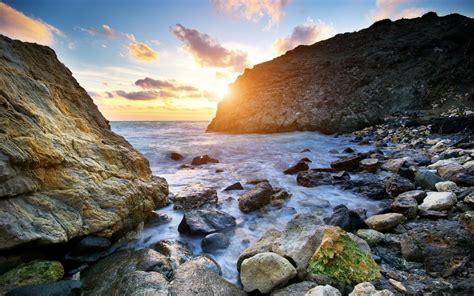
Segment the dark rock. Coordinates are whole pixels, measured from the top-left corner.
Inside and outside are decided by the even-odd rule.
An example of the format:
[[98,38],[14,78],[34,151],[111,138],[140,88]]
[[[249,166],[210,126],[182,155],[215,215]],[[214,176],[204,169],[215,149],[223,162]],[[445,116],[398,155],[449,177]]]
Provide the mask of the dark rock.
[[406,196],[398,196],[391,205],[391,208],[394,212],[402,214],[409,219],[413,219],[416,218],[417,213],[418,205],[417,201],[412,197]]
[[327,219],[326,223],[330,225],[338,226],[346,231],[354,233],[359,229],[369,228],[364,221],[359,215],[358,213],[354,211],[349,209],[344,205],[339,205],[334,208],[332,216]]
[[172,217],[164,213],[162,213],[152,212],[152,214],[150,218],[148,218],[145,225],[162,225],[168,223],[172,220]]
[[170,152],[169,154],[169,158],[172,160],[177,161],[182,160],[184,157],[180,154],[176,152]]
[[271,198],[272,201],[284,200],[291,196],[290,195],[287,191],[282,188],[272,188],[273,192]]
[[303,158],[298,162],[303,162],[312,163],[312,162],[309,158],[305,157]]
[[359,179],[353,180],[349,183],[351,185],[344,187],[346,188],[375,200],[384,199],[387,195],[385,188],[385,184],[384,180],[380,179],[376,174],[370,174],[359,174]]
[[344,158],[331,162],[331,168],[338,170],[352,171],[353,170],[357,169],[359,166],[360,161],[362,160],[362,156],[356,155],[358,156],[353,156]]
[[80,296],[82,292],[82,283],[77,280],[65,280],[51,283],[36,285],[28,285],[17,288],[10,291],[5,294],[5,296]]
[[197,210],[192,210],[185,213],[182,220],[178,227],[179,233],[204,235],[220,231],[227,230],[236,226],[235,218],[228,214],[224,212],[218,210],[212,209],[195,209]]
[[194,165],[202,165],[210,163],[218,163],[220,162],[216,159],[214,159],[207,155],[200,155],[202,156],[197,156],[193,158],[191,164]]
[[474,186],[474,175],[469,174],[465,172],[460,172],[453,175],[449,178],[449,180],[454,182],[459,186],[465,186],[467,187]]
[[460,132],[464,130],[474,130],[474,115],[465,116],[445,117],[437,118],[431,122],[431,129],[432,133],[445,134],[450,134]]
[[325,185],[331,185],[333,182],[333,177],[330,173],[324,172],[320,172],[313,170],[307,170],[309,171],[304,171],[299,173],[297,176],[297,184],[306,187],[315,187]]
[[415,189],[415,185],[409,180],[398,175],[394,175],[390,177],[388,177],[385,181],[385,189],[387,193],[390,197],[395,197],[402,193],[408,191],[413,190]]
[[248,184],[256,185],[260,183],[265,182],[269,183],[270,182],[266,179],[252,179],[254,180],[250,180],[245,183]]
[[240,182],[237,182],[235,183],[231,185],[230,185],[223,190],[224,191],[241,190],[243,190],[244,189]]
[[80,240],[80,241],[72,250],[72,255],[77,256],[86,255],[99,252],[105,251],[110,247],[111,243],[109,239],[103,237],[91,235]]
[[426,190],[435,190],[435,184],[441,182],[445,181],[445,180],[433,172],[426,170],[418,170],[415,172],[415,176],[414,181],[416,185]]
[[306,148],[301,151],[299,152],[301,153],[310,152],[312,151],[308,148]]
[[206,235],[201,242],[201,246],[203,251],[206,252],[212,252],[219,249],[223,249],[227,248],[230,244],[230,242],[226,235],[222,233],[213,233]]
[[426,196],[427,196],[426,192],[422,190],[412,190],[403,193],[398,196],[398,198],[412,198],[416,200],[418,204],[421,204]]
[[262,182],[257,184],[254,188],[239,197],[238,201],[240,210],[247,213],[254,211],[270,203],[272,194],[273,194],[273,189],[269,182]]
[[271,296],[303,296],[312,288],[317,287],[318,283],[310,281],[303,281],[301,282],[292,284],[285,287],[277,290],[271,293]]
[[195,184],[186,187],[175,195],[172,199],[174,205],[174,209],[179,210],[188,210],[201,207],[207,204],[216,204],[218,200],[217,194],[216,190],[211,188],[205,187],[200,184]]
[[295,174],[299,172],[308,170],[309,168],[308,164],[305,162],[301,161],[299,162],[293,166],[287,169],[282,173],[286,174]]
[[193,254],[191,250],[188,245],[182,242],[175,240],[163,240],[149,247],[167,257],[169,261],[172,268],[175,269],[180,265],[189,260],[193,258]]
[[418,213],[420,217],[428,219],[436,219],[447,218],[449,214],[438,211],[420,209]]
[[345,153],[352,153],[356,151],[352,148],[350,147],[349,147],[346,148],[342,151]]

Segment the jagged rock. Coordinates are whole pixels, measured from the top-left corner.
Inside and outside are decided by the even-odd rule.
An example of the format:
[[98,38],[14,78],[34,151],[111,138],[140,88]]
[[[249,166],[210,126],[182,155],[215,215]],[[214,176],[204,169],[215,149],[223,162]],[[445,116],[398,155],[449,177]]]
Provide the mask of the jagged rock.
[[367,224],[364,221],[359,215],[358,213],[349,209],[344,205],[339,205],[334,208],[332,216],[328,218],[326,222],[329,225],[340,226],[343,230],[354,233],[359,229],[368,228]]
[[229,94],[219,103],[215,117],[208,127],[208,131],[240,133],[258,133],[300,130],[317,130],[327,133],[348,132],[381,122],[387,115],[408,110],[428,110],[444,104],[434,105],[441,98],[463,97],[471,84],[470,69],[474,68],[474,62],[464,53],[474,51],[473,20],[457,13],[442,17],[433,16],[395,21],[382,21],[358,32],[342,34],[309,46],[300,46],[279,57],[246,70],[230,87]]
[[224,191],[241,190],[243,190],[244,189],[241,183],[239,182],[237,182],[235,183],[231,185],[230,185],[223,190]]
[[360,161],[359,165],[362,170],[369,172],[375,172],[379,168],[380,164],[379,160],[375,158],[368,158]]
[[333,182],[333,176],[329,173],[325,172],[321,172],[313,170],[307,170],[309,171],[304,171],[299,173],[297,177],[297,184],[306,187],[315,187],[325,185],[331,185]]
[[384,234],[378,231],[371,229],[359,229],[356,234],[361,238],[366,241],[369,245],[369,246],[373,246],[376,245],[384,240]]
[[218,163],[220,162],[216,159],[209,157],[211,156],[205,155],[200,155],[202,156],[197,156],[192,159],[191,165],[202,165],[210,163]]
[[372,284],[368,282],[364,282],[359,284],[355,286],[353,290],[349,295],[350,296],[392,296],[395,294],[390,291],[386,289],[380,291],[375,289],[375,288]]
[[222,233],[212,233],[203,238],[202,242],[201,240],[201,245],[203,252],[212,252],[219,249],[223,249],[227,248],[230,244],[230,242],[226,235]]
[[401,223],[403,223],[406,219],[402,214],[396,213],[388,213],[386,214],[374,215],[365,220],[368,226],[375,230],[382,232],[386,232],[391,230]]
[[238,201],[240,210],[246,213],[254,211],[269,204],[271,200],[271,197],[273,193],[273,189],[269,182],[259,182],[256,186],[246,193],[239,197]]
[[218,210],[212,209],[195,209],[185,213],[178,227],[178,231],[181,233],[190,234],[197,234],[204,235],[209,234],[215,232],[226,230],[232,228],[236,226],[235,218],[229,214]]
[[171,160],[178,161],[183,159],[184,157],[180,153],[174,152],[170,152],[168,156]]
[[418,204],[416,200],[412,197],[406,196],[398,196],[390,206],[391,210],[395,212],[395,213],[399,213],[402,214],[409,219],[413,219],[416,218],[418,208]]
[[272,190],[273,192],[271,197],[271,201],[280,201],[285,200],[290,197],[290,195],[287,191],[282,188],[273,188]]
[[422,190],[411,190],[413,191],[408,191],[403,193],[398,196],[398,198],[412,198],[416,200],[418,204],[421,204],[426,196],[426,192]]
[[388,177],[385,181],[385,189],[387,193],[390,197],[395,197],[404,192],[416,189],[414,184],[409,180],[398,175],[394,175],[390,177]]
[[179,210],[189,210],[201,207],[208,204],[216,204],[218,200],[217,191],[214,189],[206,187],[201,184],[194,184],[186,187],[180,191],[174,196],[172,200],[174,205],[174,209]]
[[357,169],[359,166],[360,161],[362,160],[362,156],[356,155],[358,156],[352,156],[344,158],[331,162],[331,168],[341,171],[343,170],[347,171],[351,171]]
[[0,151],[0,250],[13,248],[22,245],[63,243],[92,233],[107,237],[122,234],[138,225],[155,209],[164,205],[168,191],[165,179],[152,176],[148,161],[123,138],[112,132],[109,124],[87,93],[73,77],[71,72],[60,62],[50,48],[31,43],[25,43],[0,36],[0,116],[1,120]]
[[319,285],[309,290],[304,296],[342,296],[341,292],[337,289],[329,285],[324,285],[326,286]]
[[437,211],[448,210],[454,206],[457,200],[456,195],[451,192],[427,192],[427,196],[424,198],[423,202],[419,207],[420,209],[427,210],[432,210]]
[[151,246],[151,248],[155,250],[161,254],[167,257],[169,261],[172,268],[175,269],[182,264],[188,261],[192,258],[193,254],[189,247],[185,244],[179,241],[175,240],[163,240]]
[[297,271],[289,261],[281,256],[271,252],[263,252],[244,260],[242,263],[240,271],[240,278],[245,291],[250,292],[257,290],[260,292],[265,294],[270,292],[276,288],[284,285],[296,275]]
[[435,184],[441,182],[445,181],[445,180],[433,172],[428,170],[418,170],[415,172],[415,176],[414,180],[415,184],[421,187],[426,190],[435,190]]
[[308,164],[307,163],[303,161],[299,161],[298,163],[287,169],[282,173],[287,174],[295,174],[299,172],[308,170],[309,168]]
[[12,290],[5,294],[5,296],[80,296],[82,292],[82,285],[80,281],[76,280],[65,280],[61,281],[44,284],[27,285]]

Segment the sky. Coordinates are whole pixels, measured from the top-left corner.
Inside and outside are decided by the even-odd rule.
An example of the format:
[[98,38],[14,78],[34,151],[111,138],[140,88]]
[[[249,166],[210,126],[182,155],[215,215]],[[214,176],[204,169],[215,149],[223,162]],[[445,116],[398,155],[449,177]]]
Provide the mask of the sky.
[[474,0],[246,0],[187,0],[161,1],[143,0],[139,1],[109,0],[0,0],[0,33],[9,37],[50,46],[55,50],[59,58],[72,72],[74,76],[87,91],[106,118],[112,121],[130,120],[210,120],[214,116],[217,104],[225,95],[228,84],[233,82],[245,69],[276,57],[301,44],[311,44],[331,37],[338,33],[353,32],[369,26],[375,21],[387,18],[396,19],[418,17],[429,11],[436,11],[440,16],[456,12],[474,18]]

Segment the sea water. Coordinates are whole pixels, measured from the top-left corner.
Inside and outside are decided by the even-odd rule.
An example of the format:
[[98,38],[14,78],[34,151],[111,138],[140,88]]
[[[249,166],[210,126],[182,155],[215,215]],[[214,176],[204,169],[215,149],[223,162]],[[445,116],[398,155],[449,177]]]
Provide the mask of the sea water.
[[[325,135],[315,132],[297,132],[266,134],[246,134],[240,135],[217,133],[205,133],[207,122],[111,122],[113,131],[124,137],[149,160],[153,174],[166,178],[171,193],[175,193],[187,185],[199,183],[217,190],[219,201],[219,209],[236,217],[237,227],[226,234],[230,240],[230,247],[208,254],[220,264],[224,277],[235,284],[239,281],[236,263],[239,254],[270,228],[283,229],[292,216],[298,213],[315,213],[324,217],[330,216],[334,207],[342,203],[351,208],[365,208],[369,214],[375,212],[379,206],[378,202],[333,186],[323,186],[312,188],[300,187],[296,181],[296,175],[286,175],[281,172],[305,157],[311,159],[310,168],[328,167],[331,162],[340,156],[335,151],[341,152],[345,148],[350,147],[360,152],[369,151],[373,146],[360,146],[351,142],[349,137],[337,137]],[[268,179],[273,187],[280,187],[292,194],[283,207],[270,207],[248,214],[239,211],[237,200],[239,196],[254,186],[245,182],[257,179]],[[181,235],[177,229],[183,215],[182,211],[175,211],[170,205],[157,211],[168,215],[172,220],[168,223],[145,228],[137,248],[145,247],[165,239],[175,239],[187,243],[196,255],[202,254],[200,243],[203,237]],[[205,154],[217,159],[220,163],[197,166],[193,169],[180,169],[181,164],[190,164],[193,157]],[[241,182],[245,190],[224,192],[223,189],[236,182]],[[172,161],[168,155],[172,150],[183,155],[184,159],[180,161]],[[301,152],[308,148],[310,152]]]

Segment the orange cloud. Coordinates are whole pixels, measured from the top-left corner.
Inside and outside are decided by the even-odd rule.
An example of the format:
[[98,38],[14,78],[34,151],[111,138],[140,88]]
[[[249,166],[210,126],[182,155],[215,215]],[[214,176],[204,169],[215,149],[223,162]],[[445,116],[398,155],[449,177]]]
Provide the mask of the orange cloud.
[[52,45],[54,39],[54,35],[64,36],[64,34],[58,29],[40,20],[31,18],[2,2],[0,2],[0,33],[12,38],[18,39],[29,42],[34,42],[45,45]]
[[293,49],[299,45],[309,45],[321,40],[331,37],[335,34],[335,29],[331,26],[321,21],[315,22],[309,18],[305,24],[295,27],[292,32],[291,35],[284,38],[278,38],[273,44],[273,50],[275,55],[279,55],[283,54],[289,50]]
[[402,18],[411,18],[418,17],[422,15],[428,11],[429,9],[412,7],[399,11],[399,6],[406,3],[410,3],[410,0],[376,0],[376,8],[371,12],[370,17],[372,21],[378,21],[384,19],[392,19],[394,20]]
[[99,29],[91,27],[84,28],[80,27],[75,27],[78,29],[83,32],[87,33],[94,36],[103,36],[111,39],[115,39],[119,37],[122,37],[128,39],[129,41],[136,42],[136,38],[135,38],[134,34],[132,34],[124,32],[120,32],[113,29],[108,25],[107,24],[103,24],[101,29]]
[[155,52],[152,48],[147,45],[143,43],[131,43],[127,45],[126,46],[130,55],[135,59],[141,61],[148,62],[152,62],[158,59],[159,56],[157,52]]

